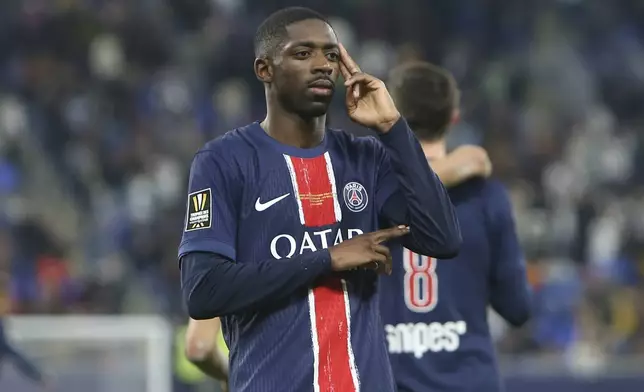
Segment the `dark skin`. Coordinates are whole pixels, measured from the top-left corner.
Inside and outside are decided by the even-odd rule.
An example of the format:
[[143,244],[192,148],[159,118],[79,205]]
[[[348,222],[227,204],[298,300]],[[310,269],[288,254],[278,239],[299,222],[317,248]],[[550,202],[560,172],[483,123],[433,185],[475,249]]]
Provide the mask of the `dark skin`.
[[[345,100],[349,116],[354,122],[382,133],[387,133],[400,117],[399,113],[383,81],[364,73],[339,42],[331,26],[321,20],[311,19],[291,24],[287,28],[288,37],[274,55],[255,59],[254,67],[257,78],[264,83],[267,106],[267,117],[261,124],[267,133],[282,143],[302,148],[310,148],[320,144],[324,136],[327,109],[331,101],[333,91],[340,75],[344,78],[347,89]],[[309,88],[313,82],[324,80],[332,84],[331,94],[325,95],[317,94]]]
[[337,38],[329,25],[319,20],[306,20],[287,26],[288,38],[272,57],[255,59],[255,71],[258,79],[264,83],[267,106],[267,117],[261,124],[268,134],[282,143],[302,148],[310,148],[320,144],[324,137],[326,117],[326,112],[333,96],[316,96],[309,88],[309,84],[319,79],[330,80],[334,88],[340,73],[339,63],[340,55]]
[[[363,72],[340,43],[331,26],[321,20],[311,19],[291,24],[287,28],[288,37],[282,46],[270,56],[255,59],[254,67],[257,78],[264,83],[267,106],[267,115],[261,126],[273,138],[284,144],[302,148],[311,148],[321,144],[325,133],[326,114],[339,76],[343,77],[347,91],[345,99],[348,115],[354,122],[382,133],[387,133],[401,116],[383,82],[376,78]],[[388,248],[383,243],[410,233],[407,226],[398,226],[358,236],[329,248],[333,271],[342,271],[362,267],[374,268],[383,273],[391,273],[391,256]]]

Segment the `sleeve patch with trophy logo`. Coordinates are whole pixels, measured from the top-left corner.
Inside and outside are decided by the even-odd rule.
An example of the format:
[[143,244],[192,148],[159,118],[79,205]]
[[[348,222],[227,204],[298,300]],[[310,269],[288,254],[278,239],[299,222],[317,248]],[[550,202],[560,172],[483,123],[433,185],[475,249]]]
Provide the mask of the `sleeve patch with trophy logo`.
[[188,212],[187,214],[185,231],[190,231],[210,228],[212,220],[211,211],[212,209],[211,188],[200,190],[189,194],[188,199]]

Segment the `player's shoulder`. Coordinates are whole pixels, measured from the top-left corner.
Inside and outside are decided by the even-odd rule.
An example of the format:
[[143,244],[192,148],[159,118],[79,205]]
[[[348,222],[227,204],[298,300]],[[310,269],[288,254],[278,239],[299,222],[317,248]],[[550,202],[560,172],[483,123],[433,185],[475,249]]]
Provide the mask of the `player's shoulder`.
[[203,153],[215,156],[224,157],[228,157],[242,154],[248,152],[252,149],[248,142],[245,135],[253,124],[249,124],[245,126],[229,130],[220,136],[207,142],[198,150],[197,154],[201,154]]
[[485,197],[497,195],[505,192],[505,187],[501,181],[492,177],[485,178],[481,177],[473,177],[450,189],[459,192],[463,192],[474,193]]
[[192,170],[217,170],[224,176],[237,179],[242,178],[248,178],[251,174],[251,168],[256,167],[256,160],[257,150],[249,139],[248,130],[253,124],[230,130],[220,136],[205,143],[195,154],[193,159]]
[[495,178],[474,177],[460,184],[449,189],[450,198],[451,198],[453,202],[459,204],[463,202],[477,202],[484,208],[493,203],[500,198],[506,199],[506,194],[505,187],[502,182]]
[[377,137],[369,135],[367,136],[358,136],[342,129],[335,129],[329,128],[327,131],[335,140],[339,147],[348,151],[365,155],[378,155],[384,153],[384,148]]
[[504,213],[511,210],[511,206],[508,192],[506,186],[498,178],[491,177],[489,178],[478,178],[475,180],[473,185],[477,187],[477,192],[481,201],[482,207],[486,210],[488,214],[495,216],[499,213]]
[[485,197],[491,200],[498,200],[499,198],[506,199],[508,198],[508,194],[507,189],[503,182],[497,178],[491,177],[482,179],[483,184],[482,185]]

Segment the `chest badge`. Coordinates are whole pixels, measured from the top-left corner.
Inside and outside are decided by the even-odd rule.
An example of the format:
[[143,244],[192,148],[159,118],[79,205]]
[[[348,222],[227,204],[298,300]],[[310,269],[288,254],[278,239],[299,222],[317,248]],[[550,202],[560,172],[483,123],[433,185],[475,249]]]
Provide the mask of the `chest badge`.
[[359,212],[363,211],[366,207],[368,203],[368,196],[366,190],[363,185],[357,182],[350,182],[345,185],[343,191],[343,195],[345,203],[348,209],[353,212]]

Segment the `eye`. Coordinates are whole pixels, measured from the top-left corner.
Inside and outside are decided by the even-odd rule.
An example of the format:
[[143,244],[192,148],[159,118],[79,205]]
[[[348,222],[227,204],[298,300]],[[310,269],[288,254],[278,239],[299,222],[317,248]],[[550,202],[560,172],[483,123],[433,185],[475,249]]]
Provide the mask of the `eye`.
[[329,60],[335,62],[339,61],[340,55],[339,57],[339,53],[335,52],[330,52],[326,55]]
[[310,51],[304,50],[299,50],[294,54],[296,58],[300,59],[304,59],[309,57],[310,55]]

